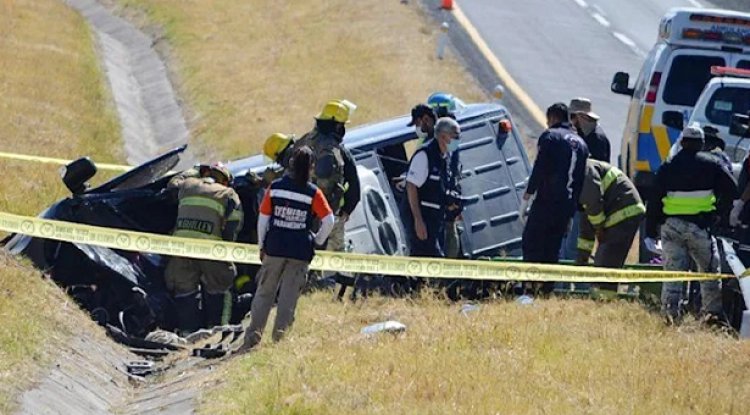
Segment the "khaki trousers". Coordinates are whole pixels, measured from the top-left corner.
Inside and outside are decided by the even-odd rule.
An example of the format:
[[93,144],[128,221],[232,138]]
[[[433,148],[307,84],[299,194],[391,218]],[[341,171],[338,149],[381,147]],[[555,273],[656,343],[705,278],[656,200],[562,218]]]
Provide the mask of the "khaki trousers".
[[273,330],[273,340],[278,341],[293,322],[297,302],[304,284],[309,262],[300,260],[266,255],[261,266],[256,294],[251,306],[251,322],[246,335],[246,346],[251,346],[259,343],[277,293],[279,292],[276,318]]
[[233,263],[207,260],[201,260],[178,257],[171,257],[165,271],[165,281],[167,289],[174,295],[178,296],[196,292],[201,284],[204,291],[210,294],[221,294],[228,290],[231,286],[236,275],[236,269]]

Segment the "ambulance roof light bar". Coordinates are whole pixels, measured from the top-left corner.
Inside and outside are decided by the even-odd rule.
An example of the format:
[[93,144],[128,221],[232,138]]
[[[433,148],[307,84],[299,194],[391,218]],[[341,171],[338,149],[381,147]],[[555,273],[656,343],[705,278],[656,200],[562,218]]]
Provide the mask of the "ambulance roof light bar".
[[743,78],[750,78],[750,70],[737,68],[716,66],[711,66],[711,75],[716,76],[725,76]]

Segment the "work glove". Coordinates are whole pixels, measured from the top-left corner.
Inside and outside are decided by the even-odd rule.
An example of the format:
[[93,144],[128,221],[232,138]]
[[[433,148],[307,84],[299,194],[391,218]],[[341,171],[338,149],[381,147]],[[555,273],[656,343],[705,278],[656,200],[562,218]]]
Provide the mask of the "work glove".
[[745,202],[741,200],[735,200],[733,203],[733,207],[731,210],[729,217],[729,225],[732,227],[737,227],[741,225],[740,216],[744,208]]
[[522,198],[519,208],[518,212],[519,218],[524,225],[526,224],[527,219],[528,215],[528,211],[532,201],[532,197],[527,200],[523,200]]
[[644,239],[644,244],[646,247],[646,249],[653,253],[661,255],[662,253],[662,246],[661,241],[656,239],[648,237]]

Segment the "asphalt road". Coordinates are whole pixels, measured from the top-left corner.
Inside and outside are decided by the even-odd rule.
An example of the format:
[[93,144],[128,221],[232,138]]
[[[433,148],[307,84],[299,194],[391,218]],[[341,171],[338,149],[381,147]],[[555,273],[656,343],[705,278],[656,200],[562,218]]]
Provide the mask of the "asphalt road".
[[519,85],[542,110],[554,102],[560,101],[567,102],[573,97],[582,96],[590,98],[612,143],[612,162],[616,162],[627,112],[628,97],[613,94],[610,90],[612,77],[616,71],[629,72],[634,83],[645,56],[656,40],[659,20],[666,11],[673,7],[709,6],[704,0],[540,0],[459,0],[458,4],[492,51]]

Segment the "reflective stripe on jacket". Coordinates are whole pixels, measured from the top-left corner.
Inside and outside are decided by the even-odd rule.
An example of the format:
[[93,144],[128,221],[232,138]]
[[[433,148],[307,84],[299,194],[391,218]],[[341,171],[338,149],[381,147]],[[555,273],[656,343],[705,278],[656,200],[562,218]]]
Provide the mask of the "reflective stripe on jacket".
[[312,227],[314,217],[313,208],[313,199],[319,188],[309,182],[304,188],[299,186],[287,175],[273,182],[269,188],[271,204],[271,212],[268,231],[263,244],[264,251],[271,256],[297,259],[305,261],[309,261],[313,258],[314,250]]
[[711,212],[715,210],[716,198],[712,190],[697,190],[693,191],[671,191],[662,199],[663,205],[663,212],[668,215],[672,216],[679,215],[694,215],[706,212]]
[[242,226],[243,214],[239,198],[235,191],[231,188],[214,182],[210,179],[194,177],[195,172],[189,171],[174,177],[167,186],[178,189],[178,211],[173,236],[201,239],[209,239],[234,241],[239,230]]
[[683,147],[673,158],[663,164],[657,173],[653,193],[649,201],[646,228],[646,236],[654,238],[658,236],[659,226],[669,217],[676,217],[694,223],[704,229],[712,225],[717,217],[726,220],[737,193],[736,183],[732,174],[717,157],[709,153]]
[[586,170],[583,187],[579,201],[584,210],[580,223],[580,228],[578,242],[578,249],[589,251],[593,250],[595,239],[596,229],[612,227],[628,219],[643,215],[646,209],[637,190],[632,182],[619,169],[604,162],[592,159],[588,159],[586,163]]
[[436,222],[442,222],[445,218],[445,209],[447,193],[449,185],[448,168],[448,161],[440,151],[438,140],[432,139],[422,146],[418,151],[423,151],[427,155],[428,163],[428,177],[422,186],[418,188],[418,192],[422,216],[427,226]]

